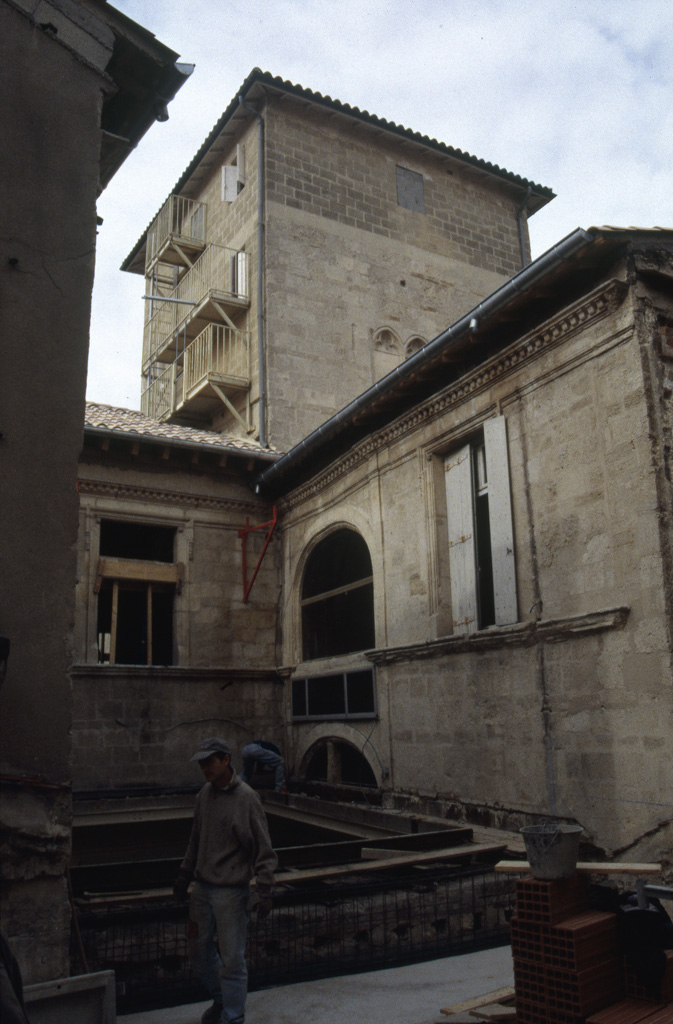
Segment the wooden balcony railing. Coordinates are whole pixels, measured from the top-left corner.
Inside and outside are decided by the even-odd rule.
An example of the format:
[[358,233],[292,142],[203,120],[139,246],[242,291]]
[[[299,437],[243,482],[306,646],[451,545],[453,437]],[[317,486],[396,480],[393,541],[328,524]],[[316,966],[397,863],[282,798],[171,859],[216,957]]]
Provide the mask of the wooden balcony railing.
[[178,195],[171,194],[148,229],[146,247],[146,272],[149,272],[158,255],[165,249],[168,242],[185,243],[191,247],[205,244],[206,216],[206,204]]
[[227,326],[212,324],[199,334],[184,352],[184,393],[188,396],[203,382],[210,380],[223,385],[247,387],[249,380],[249,336],[247,331],[235,330]]
[[209,296],[225,301],[236,300],[236,305],[249,300],[249,253],[231,248],[210,244],[178,284],[164,300],[158,299],[148,300],[148,317],[145,324],[143,349],[144,361],[153,359],[166,345],[171,336],[182,327]]
[[[142,396],[141,407],[145,415],[162,421],[167,419],[191,398],[203,395],[207,385],[213,382],[225,391],[232,388],[237,390],[248,388],[250,379],[249,356],[249,332],[234,329],[224,325],[210,324],[188,345],[183,357],[161,368],[159,373],[148,384]],[[210,388],[214,403],[219,401],[215,392]]]

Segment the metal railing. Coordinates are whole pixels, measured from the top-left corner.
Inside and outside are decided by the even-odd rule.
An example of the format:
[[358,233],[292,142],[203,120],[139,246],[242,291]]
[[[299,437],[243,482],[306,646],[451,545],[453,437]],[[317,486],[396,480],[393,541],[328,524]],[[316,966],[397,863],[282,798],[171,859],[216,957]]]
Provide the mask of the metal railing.
[[238,378],[244,387],[249,382],[249,336],[247,331],[236,330],[224,325],[211,324],[202,331],[187,348],[184,355],[184,390],[187,395],[193,388],[206,379],[212,378],[223,383],[230,382],[231,378]]
[[249,300],[249,254],[241,250],[210,244],[175,288],[163,299],[147,299],[150,311],[145,323],[143,345],[144,360],[150,359],[163,348],[168,340],[190,316],[190,310],[201,302],[212,292],[239,300]]
[[184,375],[182,366],[176,363],[171,363],[163,368],[148,384],[141,397],[141,409],[144,415],[157,420],[165,420],[177,409],[184,399]]
[[[253,922],[249,933],[247,955],[251,989],[426,960],[509,942],[509,920],[515,907],[515,878],[486,869],[437,867],[423,871],[383,872],[375,877],[334,880],[329,883],[289,885],[275,894],[272,914],[264,922]],[[118,987],[117,1012],[184,1003],[207,998],[190,966],[187,953],[187,910],[168,900],[160,904],[78,910],[78,924],[89,971],[115,969]],[[73,945],[73,972],[82,971]]]
[[206,216],[206,204],[178,195],[170,195],[148,229],[146,247],[146,270],[149,270],[157,254],[162,248],[167,240],[172,237],[179,241],[181,239],[196,244],[205,242]]

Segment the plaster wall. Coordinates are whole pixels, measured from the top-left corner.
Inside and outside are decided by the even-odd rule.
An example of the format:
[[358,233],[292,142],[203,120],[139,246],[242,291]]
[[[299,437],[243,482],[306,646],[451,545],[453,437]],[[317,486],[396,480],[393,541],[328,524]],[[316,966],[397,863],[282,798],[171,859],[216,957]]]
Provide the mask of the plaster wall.
[[[3,299],[0,314],[0,333],[3,339],[3,371],[0,377],[3,491],[9,498],[0,504],[0,632],[11,640],[11,652],[1,697],[0,744],[4,780],[2,800],[3,854],[2,921],[28,984],[68,974],[69,915],[65,874],[70,848],[70,733],[72,701],[68,669],[71,662],[77,516],[76,473],[83,417],[99,172],[99,130],[103,83],[97,72],[8,4],[0,3],[0,37],[6,57],[0,64],[4,136],[9,139],[0,164],[0,188],[4,197],[0,265]],[[18,777],[34,780],[19,785]],[[32,814],[24,815],[27,800]]]
[[[651,831],[670,862],[670,836],[660,824],[673,800],[666,750],[673,734],[673,695],[656,478],[657,460],[648,429],[648,389],[643,376],[639,346],[656,342],[636,332],[632,293],[613,281],[595,292],[351,451],[346,458],[288,497],[282,505],[285,577],[285,661],[300,674],[323,671],[322,663],[301,664],[298,597],[302,558],[325,530],[343,521],[360,530],[370,546],[374,572],[377,651],[348,658],[376,664],[378,721],[340,723],[364,755],[385,765],[387,798],[509,827],[544,816],[578,819],[593,843],[612,851],[626,848]],[[518,624],[462,635],[453,628],[442,458],[476,434],[485,419],[500,411],[507,423],[518,600]],[[328,722],[293,725],[292,740],[300,752],[332,731]]]

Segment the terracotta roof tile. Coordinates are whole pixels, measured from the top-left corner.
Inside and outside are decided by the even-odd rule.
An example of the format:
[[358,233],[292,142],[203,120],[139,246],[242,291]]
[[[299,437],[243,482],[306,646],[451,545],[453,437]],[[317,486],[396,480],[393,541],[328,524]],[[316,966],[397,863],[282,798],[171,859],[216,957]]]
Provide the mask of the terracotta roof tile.
[[214,448],[219,450],[246,453],[271,459],[278,457],[282,454],[266,448],[255,441],[229,434],[225,434],[166,423],[150,418],[135,410],[87,402],[85,413],[85,428],[126,435],[147,437],[171,444]]

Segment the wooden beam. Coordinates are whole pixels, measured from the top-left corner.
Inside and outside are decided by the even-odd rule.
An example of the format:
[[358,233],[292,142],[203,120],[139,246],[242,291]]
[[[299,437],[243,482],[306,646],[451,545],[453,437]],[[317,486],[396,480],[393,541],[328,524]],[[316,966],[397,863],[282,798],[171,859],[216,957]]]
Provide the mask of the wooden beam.
[[275,875],[277,883],[292,882],[334,877],[344,874],[363,873],[432,862],[472,859],[473,857],[496,853],[505,849],[507,844],[467,844],[448,848],[407,854],[382,861],[361,861],[321,868],[281,872]]
[[483,1006],[489,1005],[495,1003],[502,1003],[506,1000],[512,1000],[515,996],[515,991],[513,987],[506,987],[494,991],[488,994],[457,1003],[445,1008],[441,1008],[439,1012],[445,1015],[450,1015],[461,1012],[468,1012]]
[[[613,862],[578,862],[575,869],[581,873],[656,875],[661,874],[662,869],[660,863],[641,863]],[[495,866],[494,871],[501,872],[520,873],[530,871],[530,864],[526,861],[500,861]]]

